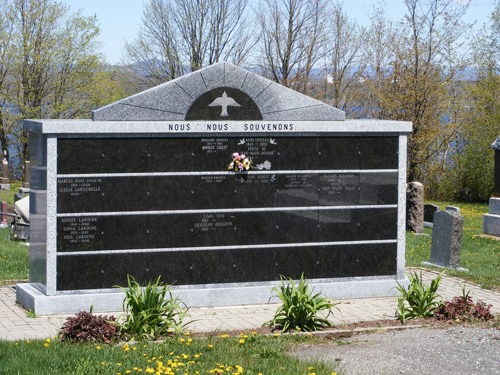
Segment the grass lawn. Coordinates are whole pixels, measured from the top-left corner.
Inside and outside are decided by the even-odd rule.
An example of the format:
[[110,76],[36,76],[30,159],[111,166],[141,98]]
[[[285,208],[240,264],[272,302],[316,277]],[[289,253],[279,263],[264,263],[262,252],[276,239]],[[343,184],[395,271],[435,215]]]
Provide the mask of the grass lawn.
[[19,180],[10,180],[11,189],[9,190],[0,190],[0,201],[3,201],[8,203],[6,204],[13,205],[14,203],[14,195],[19,192],[19,188],[22,186],[22,182]]
[[22,241],[9,241],[9,234],[8,229],[0,229],[0,286],[3,284],[9,284],[11,280],[17,280],[28,279],[29,269],[29,247],[21,245]]
[[250,332],[236,337],[224,337],[214,336],[206,338],[199,338],[188,336],[169,337],[163,343],[140,343],[111,346],[104,344],[80,344],[71,346],[53,339],[49,342],[39,340],[30,342],[25,341],[15,342],[0,341],[0,374],[130,374],[207,374],[280,374],[321,374],[330,375],[336,372],[336,364],[326,363],[318,360],[302,361],[286,355],[298,343],[318,343],[320,339],[303,335],[287,335],[273,336],[255,335]]
[[[446,273],[453,276],[457,276],[470,281],[480,284],[487,289],[496,288],[500,288],[500,241],[490,238],[482,238],[478,236],[483,234],[482,225],[482,215],[488,212],[488,204],[469,204],[453,202],[425,202],[440,206],[442,210],[449,205],[459,207],[464,218],[461,259],[461,267],[469,269],[469,273],[447,270]],[[406,233],[406,266],[421,266],[420,262],[430,260],[430,256],[432,233],[432,229],[424,228],[424,232],[430,236],[416,236],[409,232]]]

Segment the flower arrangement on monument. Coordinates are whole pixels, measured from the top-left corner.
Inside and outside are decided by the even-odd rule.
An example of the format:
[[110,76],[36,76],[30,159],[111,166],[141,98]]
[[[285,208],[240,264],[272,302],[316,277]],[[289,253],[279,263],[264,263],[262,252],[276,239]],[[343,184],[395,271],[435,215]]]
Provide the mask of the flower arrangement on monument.
[[236,152],[232,154],[232,161],[228,166],[228,170],[231,171],[239,172],[243,171],[247,171],[250,169],[251,161],[249,158],[247,158],[245,154]]

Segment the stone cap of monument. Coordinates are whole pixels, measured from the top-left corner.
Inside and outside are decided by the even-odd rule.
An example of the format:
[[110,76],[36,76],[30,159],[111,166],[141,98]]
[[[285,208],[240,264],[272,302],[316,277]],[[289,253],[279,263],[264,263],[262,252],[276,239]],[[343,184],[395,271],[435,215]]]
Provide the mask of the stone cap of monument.
[[494,149],[495,150],[500,150],[500,135],[491,145],[490,147]]
[[[221,107],[214,99],[218,97],[229,100],[237,94],[236,102],[243,102],[255,107],[248,118],[239,118],[247,120],[251,119],[288,121],[292,120],[313,121],[345,121],[345,112],[276,83],[270,80],[227,62],[221,62],[167,82],[93,111],[92,116],[92,121],[179,121],[196,119],[189,114],[193,107],[216,107],[217,116],[221,116],[220,120],[234,120],[231,116],[231,112],[244,104],[227,104]],[[217,89],[210,99],[203,96]],[[226,111],[229,105],[229,116]]]

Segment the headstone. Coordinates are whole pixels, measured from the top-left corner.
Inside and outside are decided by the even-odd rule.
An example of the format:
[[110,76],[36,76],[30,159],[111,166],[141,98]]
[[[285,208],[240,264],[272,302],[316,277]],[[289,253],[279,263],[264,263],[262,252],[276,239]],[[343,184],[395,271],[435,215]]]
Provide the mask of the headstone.
[[434,219],[434,216],[435,212],[440,211],[440,207],[436,205],[430,204],[425,204],[424,207],[424,222],[433,223]]
[[454,213],[460,214],[460,209],[459,207],[451,206],[446,206],[446,210],[449,211],[456,212]]
[[8,176],[8,162],[6,158],[6,150],[4,150],[4,157],[2,161],[2,177],[0,187],[1,190],[10,190],[10,184]]
[[[405,227],[406,141],[412,123],[394,121],[346,120],[343,112],[228,63],[219,63],[94,111],[91,121],[25,120],[25,128],[30,134],[31,183],[30,242],[30,283],[16,286],[18,300],[39,314],[73,313],[94,304],[94,311],[115,311],[121,308],[123,294],[115,285],[126,285],[128,273],[142,283],[160,276],[162,281],[175,284],[181,298],[190,306],[208,306],[267,303],[282,275],[298,279],[303,272],[315,289],[336,298],[377,297],[397,294],[396,281],[405,284]],[[237,153],[252,161],[249,170],[228,167]]]
[[[7,202],[3,202],[3,200],[0,204],[1,204],[0,208],[2,213],[8,213],[8,207]],[[1,225],[5,227],[6,227],[8,220],[9,216],[5,215],[1,215]]]
[[483,215],[483,231],[485,234],[500,237],[500,135],[491,146],[495,152],[494,188],[494,197],[489,199],[489,213]]
[[412,182],[407,184],[406,195],[406,210],[407,214],[406,219],[406,229],[412,231],[417,234],[423,233],[424,209],[424,187],[421,183],[417,182]]
[[29,188],[30,184],[29,179],[30,181],[30,163],[29,161],[25,161],[23,168],[23,178],[22,187],[18,191],[22,194],[28,194],[29,192]]
[[436,212],[434,216],[430,261],[430,264],[448,268],[459,268],[460,266],[462,239],[463,223],[464,217],[455,212],[446,210]]

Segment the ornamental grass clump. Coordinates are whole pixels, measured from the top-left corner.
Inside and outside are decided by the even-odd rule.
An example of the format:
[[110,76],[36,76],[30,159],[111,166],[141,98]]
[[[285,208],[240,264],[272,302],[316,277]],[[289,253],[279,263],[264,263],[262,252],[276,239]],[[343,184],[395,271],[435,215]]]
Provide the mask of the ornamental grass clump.
[[160,277],[153,281],[149,281],[143,288],[133,277],[128,276],[128,288],[120,287],[124,291],[125,295],[123,306],[124,314],[119,318],[124,317],[124,323],[117,323],[123,330],[133,336],[140,338],[157,338],[162,335],[166,334],[169,329],[173,329],[178,333],[184,332],[183,329],[188,323],[183,324],[183,320],[187,315],[189,309],[181,299],[173,296],[171,285],[166,285],[160,282]]
[[[412,274],[408,275],[410,283],[407,291],[398,281],[397,284],[396,289],[401,293],[397,300],[398,306],[396,312],[396,317],[404,323],[408,319],[424,318],[434,316],[434,311],[442,305],[442,298],[437,292],[438,287],[442,279],[444,271],[436,278],[431,281],[431,285],[429,288],[423,284],[422,277],[422,269],[420,269],[420,277],[415,270]],[[440,298],[437,302],[436,300]]]
[[[336,307],[337,303],[332,303],[329,298],[318,293],[313,295],[314,288],[310,289],[303,274],[298,285],[290,278],[281,277],[281,286],[272,289],[277,293],[278,298],[284,303],[278,308],[272,320],[263,324],[263,326],[269,326],[273,328],[282,327],[283,332],[293,329],[307,331],[313,331],[320,330],[325,326],[329,327],[334,326],[332,322],[328,320],[328,317],[333,314],[332,308]],[[319,316],[320,312],[323,316]]]
[[115,324],[116,320],[114,316],[98,316],[94,315],[90,312],[81,311],[74,317],[68,317],[60,332],[60,338],[61,342],[77,343],[78,342],[101,342],[110,343],[119,340],[121,335],[120,328]]

